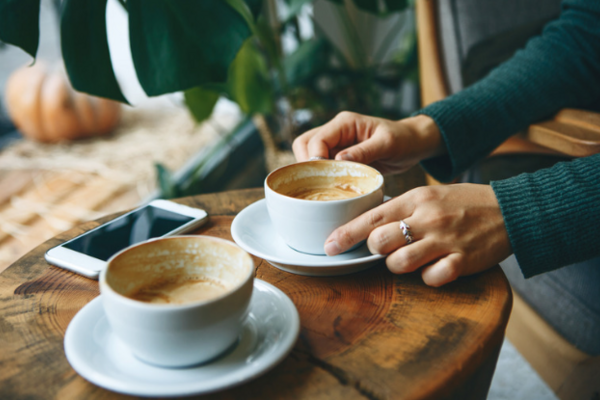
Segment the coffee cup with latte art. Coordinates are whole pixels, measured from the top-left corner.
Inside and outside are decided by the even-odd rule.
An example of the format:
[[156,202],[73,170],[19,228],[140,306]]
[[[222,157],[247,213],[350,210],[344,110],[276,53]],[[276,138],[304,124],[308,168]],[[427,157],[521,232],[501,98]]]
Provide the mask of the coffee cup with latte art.
[[131,350],[140,360],[159,366],[178,367],[194,365],[213,359],[231,347],[239,337],[247,314],[253,287],[254,263],[249,254],[230,241],[207,236],[176,236],[151,240],[128,248],[112,257],[101,274],[99,281],[104,310],[112,330]]
[[375,169],[366,165],[347,161],[319,160],[303,162],[282,167],[269,174],[265,181],[265,193],[268,212],[275,230],[288,246],[297,251],[310,254],[324,255],[324,242],[334,230],[383,202],[383,176]]

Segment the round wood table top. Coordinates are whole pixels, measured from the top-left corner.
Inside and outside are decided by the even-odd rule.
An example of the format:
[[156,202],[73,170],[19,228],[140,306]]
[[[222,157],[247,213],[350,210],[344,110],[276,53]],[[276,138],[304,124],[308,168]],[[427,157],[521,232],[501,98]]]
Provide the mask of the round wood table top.
[[[291,274],[275,268],[262,259],[255,258],[256,277],[274,284],[290,297],[298,309],[301,322],[300,336],[290,355],[266,374],[245,384],[205,396],[217,399],[259,398],[264,399],[401,399],[470,398],[476,387],[483,385],[483,398],[487,392],[511,308],[512,299],[509,285],[499,266],[477,275],[460,279],[441,288],[427,287],[418,274],[394,275],[382,264],[356,274],[334,277],[308,277]],[[107,217],[97,221],[85,223],[42,244],[12,265],[0,277],[0,399],[71,399],[130,398],[89,384],[71,368],[65,357],[63,343],[66,328],[76,313],[99,294],[98,282],[47,264],[43,255],[48,249],[111,218]],[[205,209],[210,215],[209,223],[196,232],[231,239],[230,226],[235,215],[245,207],[264,197],[263,189],[249,189],[177,199],[180,203]]]

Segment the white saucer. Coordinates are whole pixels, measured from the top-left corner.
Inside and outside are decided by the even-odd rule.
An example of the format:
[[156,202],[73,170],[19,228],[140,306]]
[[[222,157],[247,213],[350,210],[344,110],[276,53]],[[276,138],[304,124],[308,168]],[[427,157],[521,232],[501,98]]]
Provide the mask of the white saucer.
[[110,390],[126,394],[152,397],[175,396],[183,396],[207,393],[238,385],[262,374],[277,364],[290,352],[296,341],[299,331],[299,316],[293,303],[284,293],[269,283],[256,279],[250,306],[250,312],[239,341],[228,353],[213,361],[196,367],[180,368],[162,368],[150,365],[138,360],[129,350],[112,332],[104,313],[100,296],[94,299],[78,312],[69,325],[66,332],[64,344],[66,356],[72,367],[85,379],[97,385]]
[[266,200],[262,199],[243,209],[235,218],[231,227],[231,233],[235,242],[246,251],[269,262],[273,266],[282,270],[296,274],[311,276],[329,276],[349,274],[368,268],[376,264],[386,256],[382,255],[372,255],[365,244],[352,251],[331,257],[327,256],[312,255],[295,251],[286,245],[282,238],[277,235],[272,225],[266,205]]

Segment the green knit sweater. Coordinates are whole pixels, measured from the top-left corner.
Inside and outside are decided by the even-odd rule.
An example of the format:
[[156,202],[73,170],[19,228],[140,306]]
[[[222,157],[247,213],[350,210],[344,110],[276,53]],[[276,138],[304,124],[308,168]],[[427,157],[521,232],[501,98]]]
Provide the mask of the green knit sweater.
[[[449,181],[489,153],[511,135],[526,128],[530,124],[550,117],[562,107],[598,109],[600,105],[600,0],[563,0],[561,16],[546,26],[541,35],[531,39],[525,47],[479,82],[448,98],[422,109],[417,113],[431,116],[439,127],[447,148],[447,155],[423,161],[424,168],[438,180]],[[600,154],[564,163],[532,174],[523,174],[510,179],[491,182],[500,205],[513,250],[525,277],[531,276],[600,255]]]

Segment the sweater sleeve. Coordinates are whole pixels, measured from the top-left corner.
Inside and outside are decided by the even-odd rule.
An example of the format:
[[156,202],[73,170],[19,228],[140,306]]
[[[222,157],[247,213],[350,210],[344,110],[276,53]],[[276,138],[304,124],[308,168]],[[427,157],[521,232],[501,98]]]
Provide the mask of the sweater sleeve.
[[592,156],[558,164],[550,168],[491,183],[501,208],[507,230],[514,253],[523,273],[526,278],[567,265],[593,258],[600,255],[600,246],[598,242],[600,235],[600,153]]
[[447,149],[447,154],[422,162],[423,167],[438,180],[448,182],[489,153],[511,135],[526,128],[530,124],[549,117],[560,109],[566,107],[588,108],[600,101],[600,0],[563,0],[561,16],[546,26],[541,34],[528,42],[525,48],[515,53],[513,57],[492,71],[482,80],[458,93],[424,108],[416,113],[428,115],[435,120],[440,130]]

